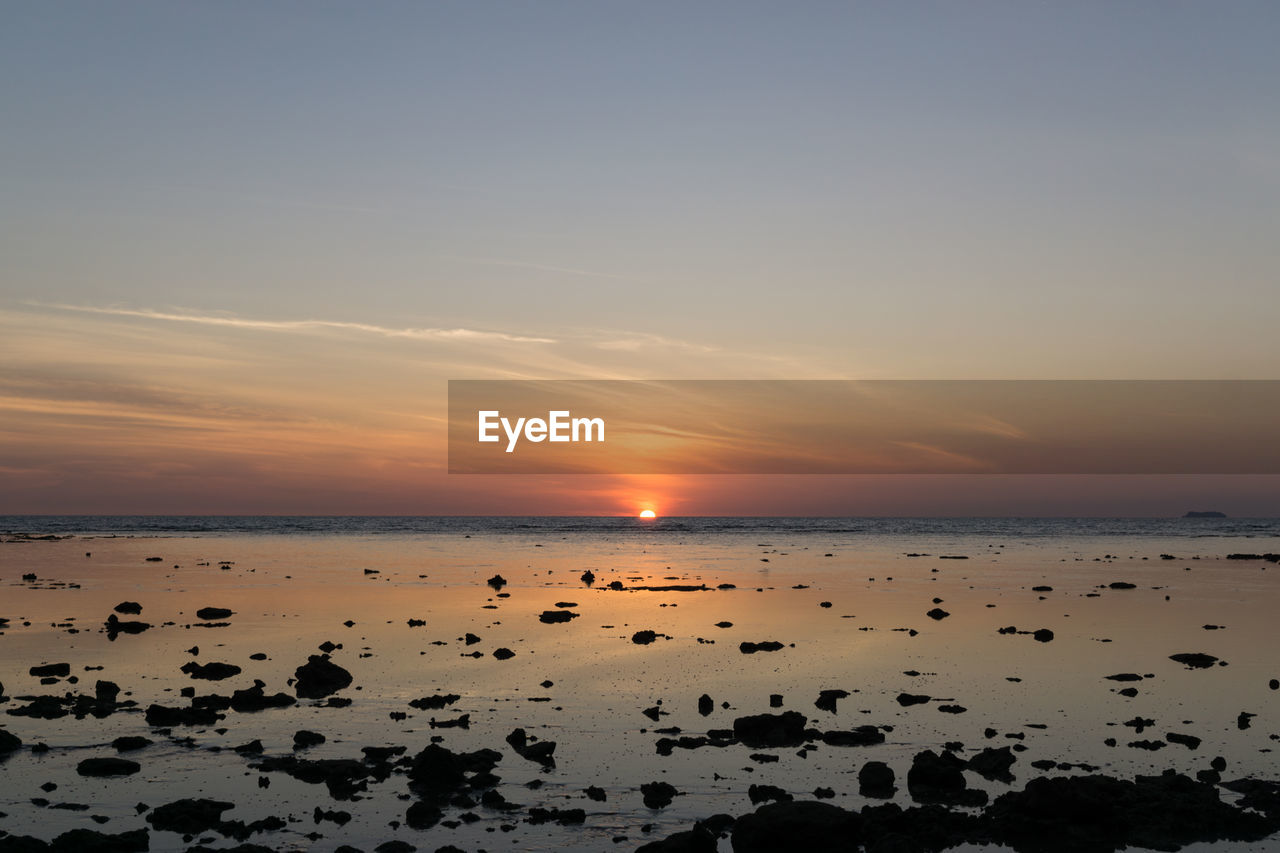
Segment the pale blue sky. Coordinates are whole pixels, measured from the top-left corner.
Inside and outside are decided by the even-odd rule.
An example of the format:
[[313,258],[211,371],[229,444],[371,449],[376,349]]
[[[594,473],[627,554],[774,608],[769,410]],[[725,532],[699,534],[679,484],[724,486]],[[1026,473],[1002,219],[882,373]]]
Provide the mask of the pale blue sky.
[[1268,331],[1278,313],[1275,239],[1280,224],[1280,7],[1270,3],[346,3],[7,3],[0,35],[3,296],[75,304],[230,311],[247,316],[460,324],[535,333],[587,328],[639,331],[719,345],[812,354],[851,373],[992,375],[1016,353],[1018,375],[1118,375],[1275,374]]

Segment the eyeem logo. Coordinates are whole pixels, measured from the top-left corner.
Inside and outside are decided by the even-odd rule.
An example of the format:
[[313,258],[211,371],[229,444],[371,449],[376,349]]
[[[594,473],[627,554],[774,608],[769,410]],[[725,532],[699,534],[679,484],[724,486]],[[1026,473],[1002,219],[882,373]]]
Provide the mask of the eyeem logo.
[[537,443],[546,440],[557,442],[604,441],[604,420],[600,418],[573,418],[569,410],[554,410],[548,412],[548,418],[518,418],[513,425],[509,418],[502,417],[499,410],[484,410],[478,412],[478,442],[500,442],[500,437],[496,432],[500,427],[507,437],[506,453],[512,453],[521,436],[531,442]]

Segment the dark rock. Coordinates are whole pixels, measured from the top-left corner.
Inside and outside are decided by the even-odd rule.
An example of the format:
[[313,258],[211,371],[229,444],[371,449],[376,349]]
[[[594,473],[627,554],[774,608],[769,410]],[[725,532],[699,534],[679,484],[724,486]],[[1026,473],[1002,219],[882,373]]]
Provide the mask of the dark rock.
[[698,700],[698,713],[705,717],[710,715],[714,709],[714,703],[711,697],[706,694],[702,694]]
[[508,648],[504,647],[500,647],[493,652],[493,657],[501,661],[507,660],[515,656],[514,652]]
[[899,694],[896,698],[897,703],[904,707],[930,702],[931,697],[926,695],[916,694],[909,694],[904,692]]
[[967,784],[962,771],[966,763],[948,751],[940,755],[930,750],[925,750],[915,755],[907,777],[908,789],[913,799],[922,802],[935,802],[970,805],[979,805],[986,802],[985,792],[967,790]]
[[894,771],[885,763],[878,761],[870,761],[863,765],[858,774],[860,794],[865,797],[887,799],[893,796],[896,791]]
[[[109,834],[87,829],[73,829],[57,836],[50,844],[48,849],[54,853],[142,853],[149,850],[150,839],[147,829],[138,829],[118,834]],[[0,838],[0,849],[4,849],[4,840]]]
[[308,748],[325,743],[327,739],[325,735],[317,732],[306,730],[299,730],[293,734],[293,744],[295,750]]
[[154,743],[151,739],[139,736],[124,736],[116,738],[112,742],[112,747],[121,752],[139,750]]
[[134,635],[139,634],[151,628],[151,624],[139,621],[122,621],[114,614],[110,614],[105,623],[104,628],[110,640],[114,641],[119,634],[129,634]]
[[1136,589],[1136,584],[1120,581],[1118,582],[1113,582],[1108,585],[1110,589],[1117,590],[1123,590]]
[[675,787],[665,782],[658,781],[640,785],[644,804],[648,808],[657,809],[664,808],[670,804],[675,796],[679,793]]
[[145,715],[146,722],[150,725],[155,727],[168,728],[180,725],[212,725],[224,717],[211,708],[172,708],[153,704],[147,708]]
[[198,679],[216,681],[239,675],[242,671],[240,667],[232,664],[220,662],[212,662],[202,665],[193,661],[182,666],[180,670],[194,679]]
[[814,703],[817,708],[833,713],[837,713],[837,700],[848,697],[850,694],[846,691],[842,689],[828,689],[821,690],[818,698]]
[[290,755],[277,757],[268,757],[250,767],[265,772],[283,772],[292,777],[308,784],[324,784],[333,798],[341,800],[353,799],[358,794],[366,789],[368,779],[376,774],[376,769],[361,761],[350,759],[331,759],[309,760]]
[[696,823],[693,829],[675,833],[663,839],[645,844],[636,849],[636,853],[716,853],[718,833],[701,823]]
[[541,613],[539,620],[544,623],[550,624],[555,623],[566,623],[579,616],[579,614],[566,610],[549,610]]
[[98,702],[107,703],[114,703],[120,692],[120,687],[112,681],[97,680],[95,684],[95,697]]
[[864,746],[880,744],[885,742],[885,735],[878,727],[871,725],[864,725],[851,730],[841,730],[824,732],[821,736],[822,743],[833,746]]
[[424,830],[434,827],[443,817],[443,813],[439,807],[427,801],[418,801],[409,807],[406,813],[405,822],[411,829]]
[[308,663],[295,669],[295,693],[300,698],[316,699],[323,698],[350,685],[353,679],[347,670],[331,662],[328,654],[309,656]]
[[926,613],[926,616],[937,621],[947,618],[951,614],[943,609],[935,607]]
[[757,643],[743,641],[739,646],[739,651],[743,654],[753,654],[757,652],[770,652],[779,650],[785,647],[783,643],[775,641],[765,641]]
[[998,748],[985,748],[967,760],[967,768],[987,779],[1001,781],[1007,783],[1012,782],[1014,777],[1009,771],[1016,760],[1010,746]]
[[233,615],[233,611],[227,608],[211,607],[205,607],[198,610],[196,613],[197,618],[203,621],[216,621],[226,619]]
[[732,829],[732,848],[735,853],[775,853],[782,850],[800,850],[806,853],[843,853],[858,849],[861,839],[861,818],[858,814],[827,803],[811,801],[769,803],[761,806],[754,812],[738,818]]
[[768,801],[788,802],[794,800],[793,796],[781,788],[771,785],[751,784],[748,793],[750,801],[754,805]]
[[1183,664],[1190,669],[1211,667],[1218,662],[1219,658],[1203,653],[1180,653],[1169,656],[1171,660]]
[[657,634],[651,630],[642,630],[634,633],[631,640],[634,644],[643,645],[647,645],[652,643],[656,640]]
[[114,777],[131,775],[140,771],[141,767],[137,762],[113,757],[88,758],[79,762],[76,769],[79,775],[89,777]]
[[1189,749],[1193,750],[1198,749],[1202,742],[1201,738],[1195,736],[1170,732],[1165,735],[1165,739],[1169,742],[1185,746]]
[[19,737],[4,729],[0,729],[0,756],[7,755],[21,748],[22,742]]
[[1052,630],[1045,628],[1034,631],[1032,635],[1034,640],[1044,643],[1051,642],[1054,638],[1054,633]]
[[445,708],[448,705],[458,701],[461,697],[456,694],[438,694],[421,698],[410,701],[409,705],[414,708],[421,710],[437,710]]
[[58,663],[30,667],[29,674],[36,677],[49,677],[62,678],[67,677],[70,673],[70,663]]
[[762,714],[740,717],[734,720],[733,728],[734,736],[746,746],[756,748],[799,746],[805,739],[805,727],[808,719],[797,711],[788,711],[781,714]]
[[125,601],[115,606],[114,611],[121,614],[128,615],[137,615],[141,613],[143,607],[140,603],[129,601]]
[[487,584],[496,590],[501,588],[507,584],[506,578],[505,580],[499,573],[487,580]]
[[590,786],[585,789],[585,795],[591,800],[597,802],[605,802],[607,799],[607,795],[603,788],[595,786]]
[[583,572],[579,579],[588,586],[592,585],[595,581],[596,577],[592,571],[588,570]]
[[1105,679],[1122,682],[1128,682],[1139,681],[1143,679],[1143,676],[1135,673],[1119,673],[1114,675],[1105,676]]
[[200,798],[198,799],[183,799],[152,809],[147,815],[146,819],[156,830],[194,835],[215,829],[221,822],[222,812],[234,808],[232,803]]

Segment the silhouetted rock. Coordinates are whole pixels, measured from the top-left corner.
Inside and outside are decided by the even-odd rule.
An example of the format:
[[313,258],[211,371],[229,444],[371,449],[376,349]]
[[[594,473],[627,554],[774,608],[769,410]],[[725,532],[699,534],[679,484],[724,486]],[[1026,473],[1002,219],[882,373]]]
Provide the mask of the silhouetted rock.
[[145,719],[150,726],[167,728],[182,725],[212,725],[223,718],[215,709],[207,708],[172,708],[155,704],[151,704],[145,714]]
[[317,732],[306,730],[299,730],[293,734],[293,741],[294,749],[304,749],[321,744],[325,743],[327,739],[325,735]]
[[1203,653],[1180,653],[1169,656],[1171,660],[1181,663],[1191,669],[1198,668],[1207,668],[1211,667],[1218,662],[1219,658]]
[[197,618],[203,621],[214,621],[227,619],[235,613],[231,609],[216,607],[205,607],[198,610],[196,613]]
[[861,796],[886,799],[892,797],[896,791],[894,771],[885,763],[878,761],[869,761],[858,772],[859,790]]
[[949,612],[937,607],[935,607],[926,613],[926,616],[937,621],[947,618],[950,614]]
[[29,675],[37,677],[50,677],[61,678],[69,676],[70,672],[70,667],[69,663],[57,663],[44,665],[34,666],[29,669]]
[[750,800],[753,805],[768,801],[788,802],[794,800],[793,796],[781,788],[770,785],[753,784],[749,786],[748,795]]
[[0,729],[0,756],[7,755],[21,748],[22,742],[19,737],[4,729]]
[[806,853],[844,853],[857,849],[861,839],[861,816],[831,804],[813,801],[772,802],[761,806],[755,812],[739,817],[732,829],[732,846],[734,853],[776,853],[781,850],[800,850]]
[[1009,746],[997,748],[985,748],[968,759],[966,767],[987,779],[1001,781],[1007,783],[1013,781],[1013,775],[1009,772],[1016,759]]
[[142,609],[142,605],[138,602],[124,601],[114,607],[115,612],[126,615],[136,615],[141,613]]
[[641,785],[641,791],[645,807],[656,809],[664,808],[670,804],[675,796],[679,793],[675,787],[665,782],[657,781]]
[[734,736],[745,745],[752,748],[798,746],[804,741],[807,717],[795,711],[788,711],[781,714],[762,714],[740,717],[734,720],[733,729]]
[[497,574],[488,579],[487,584],[496,590],[501,588],[507,584],[507,580],[499,574]]
[[234,808],[233,803],[200,798],[187,798],[163,805],[151,810],[145,818],[156,830],[195,835],[215,829],[221,821],[222,812]]
[[702,694],[698,700],[698,713],[702,716],[708,716],[714,711],[714,703],[711,697],[706,694]]
[[181,671],[187,674],[192,678],[213,681],[222,680],[240,674],[242,670],[239,666],[221,662],[212,662],[202,665],[192,660],[181,667]]
[[849,697],[848,691],[841,689],[826,689],[820,691],[820,695],[814,703],[817,708],[828,711],[835,714],[837,710],[837,700]]
[[842,730],[828,731],[821,734],[821,741],[827,745],[844,747],[873,745],[885,742],[885,735],[881,729],[872,725],[863,725],[851,730]]
[[151,739],[139,736],[121,736],[112,741],[112,747],[121,752],[139,750],[154,743]]
[[347,670],[331,662],[329,655],[310,655],[308,663],[295,669],[295,693],[300,698],[316,699],[323,698],[350,685],[353,679]]
[[743,654],[753,654],[757,652],[770,652],[779,650],[784,648],[784,644],[776,641],[765,641],[757,643],[743,641],[739,646],[739,651]]
[[508,648],[500,647],[493,652],[493,657],[501,661],[507,660],[515,656],[514,652]]
[[566,623],[579,616],[579,614],[566,610],[549,610],[541,613],[539,619],[541,622],[550,624],[555,623]]
[[657,635],[655,631],[651,630],[643,630],[635,632],[632,636],[631,640],[634,644],[645,645],[653,643],[656,639]]
[[137,762],[113,757],[100,757],[85,759],[77,764],[77,773],[82,776],[93,777],[114,777],[131,775],[140,771],[141,767]]

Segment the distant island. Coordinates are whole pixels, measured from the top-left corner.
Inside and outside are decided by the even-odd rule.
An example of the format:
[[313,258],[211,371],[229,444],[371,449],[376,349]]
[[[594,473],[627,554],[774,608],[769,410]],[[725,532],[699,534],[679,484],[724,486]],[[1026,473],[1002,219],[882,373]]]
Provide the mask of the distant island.
[[1189,511],[1182,517],[1187,518],[1225,518],[1228,516],[1224,513],[1219,511]]

